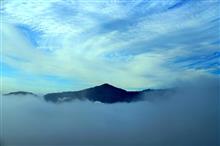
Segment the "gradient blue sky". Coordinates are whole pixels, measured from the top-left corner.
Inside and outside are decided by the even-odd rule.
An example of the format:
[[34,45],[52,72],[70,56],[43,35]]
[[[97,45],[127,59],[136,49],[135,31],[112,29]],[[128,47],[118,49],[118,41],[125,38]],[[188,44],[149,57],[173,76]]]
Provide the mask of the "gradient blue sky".
[[147,88],[163,88],[172,86],[174,83],[200,76],[219,76],[220,72],[219,63],[220,53],[219,49],[220,43],[220,0],[167,0],[105,1],[96,1],[82,0],[84,1],[64,0],[1,0],[1,33],[2,43],[1,48],[3,75],[2,73],[3,85],[3,92],[18,90],[28,90],[36,92],[42,92],[68,90],[76,90],[107,82],[119,87],[131,90]]

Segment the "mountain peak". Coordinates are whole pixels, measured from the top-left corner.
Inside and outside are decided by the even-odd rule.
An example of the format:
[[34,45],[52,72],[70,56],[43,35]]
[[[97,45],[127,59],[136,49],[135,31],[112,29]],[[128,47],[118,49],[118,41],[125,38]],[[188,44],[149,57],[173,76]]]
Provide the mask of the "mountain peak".
[[99,86],[104,87],[115,87],[107,83],[103,83],[105,84],[102,84]]
[[102,84],[98,86],[94,87],[94,88],[98,89],[107,90],[117,90],[126,91],[123,89],[119,88],[107,83],[103,83],[105,84]]

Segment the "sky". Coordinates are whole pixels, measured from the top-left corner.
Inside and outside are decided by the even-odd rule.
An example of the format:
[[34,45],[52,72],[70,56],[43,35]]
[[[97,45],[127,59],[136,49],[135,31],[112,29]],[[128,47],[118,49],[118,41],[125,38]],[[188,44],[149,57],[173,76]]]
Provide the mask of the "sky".
[[220,47],[220,0],[140,0],[130,1],[120,0],[103,1],[95,0],[94,1],[84,0],[1,0],[1,7],[0,11],[1,21],[1,63],[3,87],[0,92],[6,92],[20,90],[39,92],[48,92],[72,90],[77,90],[97,85],[104,83],[108,83],[129,90],[139,90],[147,88],[168,88],[179,82],[202,76],[214,76],[219,77],[220,71],[219,65],[220,53],[219,49]]

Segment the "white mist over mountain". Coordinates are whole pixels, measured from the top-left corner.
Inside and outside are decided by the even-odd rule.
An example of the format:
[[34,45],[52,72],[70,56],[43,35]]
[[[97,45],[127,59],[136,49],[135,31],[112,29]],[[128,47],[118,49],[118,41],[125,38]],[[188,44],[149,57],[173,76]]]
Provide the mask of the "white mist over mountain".
[[87,101],[81,101],[75,100],[68,103],[57,104],[46,102],[43,99],[29,96],[11,96],[3,97],[3,106],[2,111],[3,115],[3,134],[2,141],[4,146],[19,145],[25,146],[38,145],[69,145],[73,146],[84,145],[92,145],[99,146],[108,145],[112,146],[119,145],[133,145],[131,146],[141,145],[217,145],[219,141],[218,133],[219,129],[219,79],[208,78],[208,79],[201,78],[190,82],[185,83],[181,83],[177,89],[175,95],[165,98],[157,97],[152,101],[143,101],[128,103],[105,104],[101,103],[95,103]]

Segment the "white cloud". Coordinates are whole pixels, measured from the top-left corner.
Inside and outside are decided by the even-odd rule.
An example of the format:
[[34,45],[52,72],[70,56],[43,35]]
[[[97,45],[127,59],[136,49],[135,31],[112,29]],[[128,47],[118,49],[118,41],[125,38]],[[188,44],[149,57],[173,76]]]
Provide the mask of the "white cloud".
[[[203,2],[199,3],[195,2],[188,3],[179,8],[172,10],[166,9],[173,5],[175,1],[168,3],[162,3],[158,1],[146,3],[146,11],[142,6],[138,6],[139,2],[126,3],[122,2],[83,2],[51,0],[47,1],[30,1],[18,0],[16,1],[5,1],[3,7],[4,23],[4,28],[1,32],[4,40],[3,51],[4,62],[14,67],[31,75],[50,75],[57,76],[68,79],[78,79],[93,85],[108,82],[117,86],[129,89],[144,88],[156,88],[168,86],[180,78],[189,78],[195,75],[204,74],[205,70],[199,70],[182,68],[177,64],[174,63],[176,59],[186,56],[190,56],[197,55],[198,51],[202,54],[206,54],[211,49],[213,53],[218,50],[218,46],[209,44],[217,39],[215,34],[217,23],[210,22],[218,16],[218,8],[215,3],[209,2]],[[37,46],[32,45],[30,40],[24,36],[16,26],[20,24],[30,28],[34,31],[40,32]],[[20,58],[24,61],[19,61],[13,58]]]

